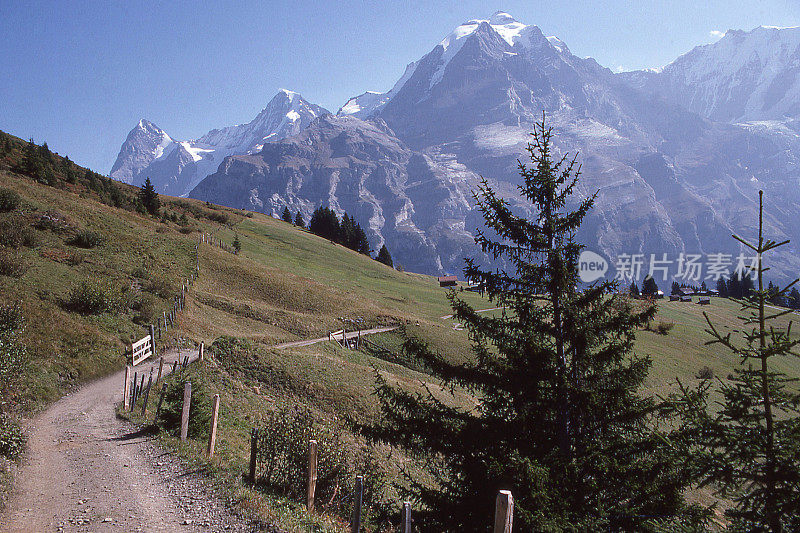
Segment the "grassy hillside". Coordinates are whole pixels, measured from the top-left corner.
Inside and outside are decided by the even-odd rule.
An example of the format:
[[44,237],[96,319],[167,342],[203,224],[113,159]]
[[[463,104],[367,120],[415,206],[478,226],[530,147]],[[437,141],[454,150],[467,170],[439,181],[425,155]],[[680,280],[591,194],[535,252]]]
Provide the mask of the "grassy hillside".
[[[228,244],[237,236],[243,247],[239,255],[211,245],[199,245],[200,276],[188,296],[186,309],[164,343],[207,343],[209,362],[192,371],[195,382],[209,394],[221,393],[222,411],[216,457],[212,463],[202,459],[203,442],[199,438],[178,449],[216,476],[220,486],[245,507],[255,509],[291,529],[310,526],[338,530],[335,517],[305,516],[294,499],[274,487],[253,492],[242,485],[251,426],[270,426],[269,414],[284,405],[308,408],[314,418],[360,450],[364,443],[341,424],[343,420],[367,421],[380,415],[372,392],[376,375],[414,390],[445,394],[417,368],[397,356],[403,335],[418,335],[455,361],[470,358],[467,333],[455,330],[445,293],[431,276],[396,271],[369,258],[271,217],[203,204],[197,201],[162,197],[161,216],[149,216],[136,201],[137,189],[107,180],[55,155],[29,165],[31,147],[10,136],[0,139],[0,187],[19,195],[19,205],[0,215],[0,271],[12,273],[0,275],[0,302],[18,305],[27,322],[22,338],[31,358],[16,388],[17,396],[3,408],[19,413],[32,412],[80,383],[124,366],[124,347],[171,306],[172,298],[196,264],[195,248],[203,231]],[[637,335],[637,352],[650,355],[655,363],[647,384],[651,392],[667,393],[678,378],[690,382],[704,366],[723,377],[738,361],[706,345],[704,310],[722,327],[737,328],[738,305],[718,298],[708,307],[677,302],[661,302],[656,320],[675,324],[667,336],[644,330]],[[342,327],[344,318],[361,319],[364,328],[387,324],[400,329],[371,337],[372,344],[361,351],[347,350],[331,342],[279,350],[276,343],[320,337]],[[414,465],[397,453],[381,462],[390,478],[402,467]],[[95,295],[103,302],[93,312],[79,311],[78,303]],[[475,294],[464,292],[462,296],[479,309],[493,306]],[[785,360],[781,369],[800,377],[800,363]],[[475,400],[457,392],[452,401],[467,405]],[[87,231],[99,234],[100,242],[88,248]],[[19,268],[2,270],[5,263]]]

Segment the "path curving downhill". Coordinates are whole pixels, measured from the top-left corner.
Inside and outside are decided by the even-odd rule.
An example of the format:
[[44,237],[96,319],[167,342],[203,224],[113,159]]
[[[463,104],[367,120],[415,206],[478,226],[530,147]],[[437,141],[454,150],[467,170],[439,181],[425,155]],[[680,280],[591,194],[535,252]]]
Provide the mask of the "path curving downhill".
[[[14,489],[5,511],[0,517],[0,531],[10,533],[33,532],[259,531],[258,526],[232,514],[223,502],[214,497],[199,475],[187,471],[181,462],[158,447],[151,437],[138,432],[133,425],[116,417],[114,405],[122,401],[123,371],[89,384],[59,400],[30,423],[28,448],[25,461],[17,473]],[[165,357],[165,371],[171,368],[173,361],[184,356],[196,357],[196,350],[170,352]],[[135,367],[138,372],[148,372],[156,364],[158,360]]]

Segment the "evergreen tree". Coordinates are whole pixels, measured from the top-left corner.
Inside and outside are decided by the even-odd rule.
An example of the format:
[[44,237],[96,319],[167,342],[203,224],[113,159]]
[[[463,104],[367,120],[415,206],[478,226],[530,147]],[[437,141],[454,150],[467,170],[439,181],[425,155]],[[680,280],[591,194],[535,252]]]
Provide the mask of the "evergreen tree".
[[234,252],[237,256],[238,254],[241,250],[241,243],[238,237],[238,234],[235,234],[234,240],[232,244],[234,251]]
[[281,217],[283,221],[284,221],[291,224],[292,222],[292,217],[290,212],[288,208],[288,206],[285,206]]
[[[707,315],[708,332],[713,340],[706,344],[724,347],[741,365],[730,375],[719,383],[718,392],[723,401],[714,401],[714,408],[709,410],[708,401],[711,383],[708,379],[693,391],[681,385],[683,394],[678,403],[684,417],[686,456],[696,456],[695,465],[702,484],[714,487],[724,496],[730,497],[735,505],[725,513],[734,521],[734,531],[800,531],[800,459],[800,396],[796,391],[795,379],[789,378],[771,364],[775,358],[800,357],[797,347],[800,342],[773,322],[791,311],[768,312],[765,305],[771,292],[763,286],[764,254],[789,242],[776,243],[763,237],[763,192],[760,192],[759,229],[757,243],[753,244],[734,236],[757,254],[757,289],[749,300],[742,300],[743,324],[742,341],[734,341],[728,333],[715,326]],[[783,294],[800,280],[796,280],[778,294]]]
[[744,273],[741,279],[741,298],[750,298],[754,296],[755,288],[753,279],[750,272],[747,272],[745,276]]
[[677,281],[673,281],[671,290],[671,294],[674,295],[680,294],[680,286],[678,282]]
[[365,232],[361,226],[357,222],[355,225],[354,250],[362,254],[369,256],[371,251],[369,241]]
[[309,225],[309,230],[315,234],[335,242],[341,242],[341,232],[339,220],[334,211],[326,207],[321,206],[313,212]]
[[381,248],[376,258],[376,260],[388,266],[393,268],[393,262],[390,254],[385,244]]
[[720,277],[717,281],[716,288],[719,296],[724,298],[728,298],[728,286],[724,278]]
[[631,297],[638,298],[640,295],[640,291],[635,281],[632,281],[630,286],[629,289],[629,294]]
[[735,271],[732,275],[728,283],[728,293],[730,298],[734,298],[738,299],[742,298],[742,285],[740,279],[739,272]]
[[653,277],[649,275],[647,275],[643,282],[641,293],[646,296],[654,296],[658,293],[659,289]]
[[702,281],[700,288],[700,292],[703,293],[707,293],[708,289],[706,284],[705,281]]
[[45,164],[53,164],[53,155],[45,141],[39,148],[39,154],[41,158]]
[[617,290],[616,282],[607,281],[579,291],[578,258],[582,248],[573,238],[595,199],[586,199],[572,212],[565,207],[580,175],[574,158],[552,159],[552,131],[543,122],[537,123],[529,149],[532,166],[520,163],[521,195],[530,201],[536,217],[530,221],[513,213],[508,203],[497,196],[485,179],[474,197],[490,231],[477,231],[476,242],[488,256],[508,261],[508,270],[483,270],[472,260],[466,260],[465,277],[485,287],[491,301],[506,310],[497,316],[480,315],[453,290],[449,294],[456,320],[465,326],[473,343],[474,361],[454,363],[431,351],[421,339],[408,339],[403,350],[442,382],[444,392],[457,387],[473,394],[475,404],[464,410],[434,394],[417,394],[394,387],[378,376],[378,393],[385,417],[385,425],[370,428],[372,436],[389,441],[424,461],[435,481],[430,485],[411,478],[411,494],[423,504],[418,519],[423,531],[486,531],[492,516],[497,489],[511,489],[515,502],[515,531],[592,530],[629,527],[626,516],[678,512],[686,477],[672,468],[669,448],[655,430],[655,402],[639,393],[651,362],[632,353],[635,330],[654,316],[653,306],[638,314],[623,297],[608,294]]
[[797,287],[793,287],[791,292],[788,298],[789,302],[789,306],[793,309],[800,309],[800,291],[798,291]]
[[149,178],[146,179],[139,192],[139,200],[149,214],[156,216],[160,209],[160,199],[153,186]]
[[294,225],[300,228],[304,228],[305,224],[304,220],[300,211],[299,210],[296,214],[294,221]]

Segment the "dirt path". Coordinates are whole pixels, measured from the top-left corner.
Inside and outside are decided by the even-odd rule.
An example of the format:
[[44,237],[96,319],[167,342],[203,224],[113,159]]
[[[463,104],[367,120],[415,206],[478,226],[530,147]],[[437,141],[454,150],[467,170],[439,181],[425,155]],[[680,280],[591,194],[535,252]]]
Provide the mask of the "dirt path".
[[[346,332],[346,339],[350,340],[356,338],[360,335],[362,336],[392,331],[399,328],[396,326],[389,327],[379,327],[358,331]],[[283,349],[293,347],[299,347],[311,345],[321,342],[330,341],[330,337],[322,337],[313,339],[283,343],[273,346],[277,349]]]
[[[5,513],[0,520],[0,532],[163,531],[258,531],[253,525],[232,515],[220,501],[214,497],[196,473],[186,471],[181,462],[159,448],[148,436],[138,433],[133,426],[115,416],[115,403],[120,402],[124,373],[120,372],[90,384],[64,397],[30,423],[28,455],[16,478],[14,490]],[[136,370],[148,372],[151,364],[143,363]],[[179,352],[175,352],[164,358],[172,364]],[[179,354],[196,356],[196,350]]]

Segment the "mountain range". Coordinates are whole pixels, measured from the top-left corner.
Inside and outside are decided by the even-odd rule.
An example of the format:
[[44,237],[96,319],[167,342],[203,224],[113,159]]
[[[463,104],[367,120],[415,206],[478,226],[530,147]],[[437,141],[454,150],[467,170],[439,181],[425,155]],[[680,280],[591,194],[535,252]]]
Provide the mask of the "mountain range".
[[334,116],[293,93],[280,92],[251,124],[212,131],[196,141],[178,142],[147,121],[140,122],[123,145],[111,176],[135,184],[150,176],[159,190],[278,215],[285,205],[307,217],[319,204],[350,213],[364,226],[376,251],[385,242],[397,262],[411,270],[433,273],[461,271],[464,256],[476,256],[473,233],[482,223],[470,197],[479,179],[484,177],[521,212],[530,214],[518,191],[517,159],[523,157],[534,122],[545,114],[554,131],[556,153],[579,153],[583,177],[575,200],[597,192],[597,201],[578,238],[611,260],[621,254],[684,254],[741,253],[730,233],[752,236],[757,217],[757,190],[764,189],[767,200],[767,230],[771,238],[794,240],[775,260],[772,272],[785,277],[800,272],[800,174],[797,167],[800,150],[800,29],[759,27],[749,32],[730,30],[716,43],[695,48],[662,69],[615,74],[592,59],[576,57],[562,41],[499,11],[488,20],[471,20],[459,26],[422,58],[410,64],[390,92],[366,92],[347,101]]

